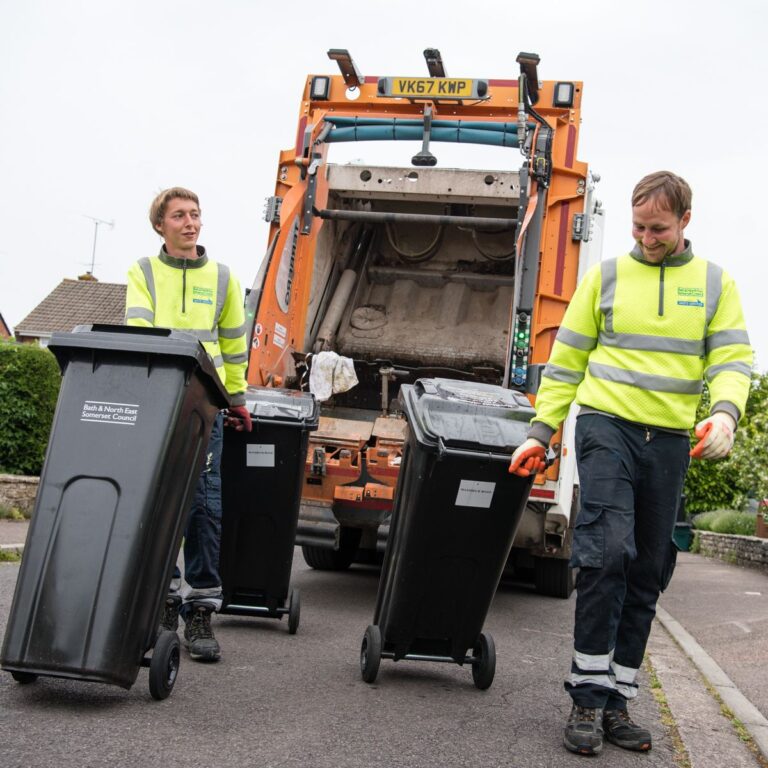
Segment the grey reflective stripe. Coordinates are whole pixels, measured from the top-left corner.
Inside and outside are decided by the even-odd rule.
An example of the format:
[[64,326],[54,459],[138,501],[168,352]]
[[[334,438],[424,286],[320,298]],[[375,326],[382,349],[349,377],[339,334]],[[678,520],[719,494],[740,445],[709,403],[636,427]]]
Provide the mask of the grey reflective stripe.
[[223,353],[222,356],[224,363],[235,364],[243,363],[247,361],[247,355],[244,351],[243,353],[233,354],[229,354]]
[[191,329],[183,328],[182,330],[187,333],[194,335],[202,342],[216,342],[218,339],[218,335],[215,330],[213,331],[206,329]]
[[218,330],[220,338],[225,339],[237,339],[244,335],[246,330],[245,323],[240,326],[233,328],[219,328]]
[[221,355],[216,355],[218,356],[212,357],[212,358],[215,368],[219,368],[223,366],[224,362]]
[[665,352],[696,356],[703,356],[705,348],[704,340],[695,340],[638,334],[609,333],[601,331],[599,335],[599,341],[602,346],[656,352]]
[[609,669],[612,664],[612,654],[587,654],[574,649],[572,659],[580,671],[604,671]]
[[572,384],[578,384],[584,379],[584,373],[579,371],[575,371],[551,364],[547,364],[542,375],[556,381]]
[[578,333],[570,330],[562,326],[557,333],[556,340],[574,348],[586,351],[592,351],[596,346],[597,340],[593,337]]
[[218,270],[217,285],[216,308],[212,329],[216,329],[219,323],[226,299],[230,275],[230,270],[225,264],[217,264]]
[[706,338],[706,349],[707,353],[719,348],[735,344],[749,345],[749,338],[746,330],[725,330],[714,333]]
[[741,362],[731,362],[711,366],[705,370],[705,375],[707,380],[711,380],[720,373],[728,371],[740,373],[750,378],[751,378],[751,368],[748,364]]
[[716,311],[722,292],[722,268],[714,264],[707,262],[706,287],[706,314],[705,337],[710,323]]
[[574,687],[587,684],[593,684],[608,689],[614,689],[615,685],[613,677],[607,674],[579,674],[571,672],[567,679],[569,684]]
[[125,318],[126,320],[133,319],[140,319],[145,320],[151,323],[154,323],[154,312],[150,310],[140,307],[131,307],[126,310]]
[[155,282],[150,260],[149,258],[143,257],[138,260],[138,263],[142,271],[152,303],[153,307],[157,307],[157,300]]
[[608,332],[613,332],[613,307],[615,299],[616,284],[617,278],[617,259],[610,259],[601,263],[601,289],[600,310],[605,318],[605,327]]
[[668,392],[678,394],[701,394],[703,387],[703,382],[699,380],[687,380],[633,371],[597,363],[589,362],[589,374],[596,378],[617,383],[625,384],[652,391]]

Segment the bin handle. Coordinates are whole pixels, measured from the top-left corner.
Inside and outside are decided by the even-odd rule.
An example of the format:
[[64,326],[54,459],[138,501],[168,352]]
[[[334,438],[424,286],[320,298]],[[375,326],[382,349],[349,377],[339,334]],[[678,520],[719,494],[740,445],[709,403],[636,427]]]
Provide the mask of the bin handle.
[[450,456],[457,457],[474,459],[485,458],[492,461],[509,462],[511,454],[499,453],[488,451],[473,451],[446,446],[442,437],[438,437],[438,454],[441,459],[446,456]]

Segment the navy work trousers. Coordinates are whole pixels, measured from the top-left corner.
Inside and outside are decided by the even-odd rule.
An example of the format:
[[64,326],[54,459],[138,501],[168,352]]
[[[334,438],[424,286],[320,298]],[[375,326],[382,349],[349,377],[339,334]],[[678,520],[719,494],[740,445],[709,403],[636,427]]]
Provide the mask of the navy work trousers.
[[575,702],[582,706],[622,710],[637,693],[636,674],[642,662],[659,594],[668,584],[674,568],[676,553],[673,537],[676,516],[689,459],[690,442],[687,436],[641,426],[600,414],[584,414],[576,420],[576,451],[580,485],[580,507],[576,520],[571,566],[579,569],[576,581],[577,597],[574,632],[574,650],[571,673],[564,685]]
[[[204,605],[213,610],[219,610],[222,602],[221,580],[219,574],[222,508],[221,491],[221,461],[223,442],[223,417],[220,412],[215,419],[207,448],[206,461],[199,477],[193,502],[187,520],[184,537],[184,579],[188,585],[181,591],[183,602],[180,613],[186,618],[194,605]],[[171,585],[171,594],[179,593],[181,574],[177,565]]]

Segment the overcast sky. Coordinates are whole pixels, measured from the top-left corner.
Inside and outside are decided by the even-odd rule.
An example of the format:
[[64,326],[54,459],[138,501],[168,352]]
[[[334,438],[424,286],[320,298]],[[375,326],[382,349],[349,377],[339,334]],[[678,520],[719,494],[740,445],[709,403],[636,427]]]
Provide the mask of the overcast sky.
[[[102,281],[121,282],[134,259],[156,253],[159,243],[146,220],[149,203],[158,190],[175,185],[189,186],[200,194],[204,225],[201,241],[212,257],[228,263],[246,287],[252,283],[266,248],[267,226],[262,219],[264,198],[273,193],[278,152],[294,144],[300,96],[307,73],[337,73],[325,52],[330,48],[349,48],[364,75],[425,75],[423,48],[440,48],[449,76],[515,78],[519,50],[540,54],[539,78],[584,81],[580,159],[602,176],[598,194],[607,212],[604,257],[618,255],[631,247],[629,194],[644,173],[665,168],[685,176],[694,190],[693,216],[687,232],[697,254],[716,261],[737,278],[760,371],[768,370],[767,267],[763,231],[768,163],[768,103],[764,79],[768,70],[768,6],[761,0],[673,0],[625,3],[608,0],[521,2],[486,0],[434,4],[399,0],[340,1],[275,3],[245,0],[0,0],[0,312],[12,328],[64,278],[73,278],[91,268],[95,218],[115,223],[99,226],[94,274]],[[402,143],[402,165],[407,165],[414,148]],[[519,167],[521,157],[513,150],[509,167]],[[444,164],[445,144],[433,148]],[[354,148],[364,158],[365,145]]]

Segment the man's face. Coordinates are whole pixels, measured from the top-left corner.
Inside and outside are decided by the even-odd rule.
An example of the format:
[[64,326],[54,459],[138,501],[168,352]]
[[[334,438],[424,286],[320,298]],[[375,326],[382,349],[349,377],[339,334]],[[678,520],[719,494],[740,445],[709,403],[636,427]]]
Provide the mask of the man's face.
[[690,219],[691,211],[686,211],[680,219],[674,212],[663,207],[658,199],[649,198],[643,203],[632,208],[633,226],[632,233],[635,240],[641,250],[646,261],[656,264],[661,263],[667,256],[682,252],[685,248],[683,233]]
[[159,230],[165,241],[167,253],[177,258],[197,258],[196,246],[201,226],[200,210],[194,201],[180,198],[174,198],[167,205]]

